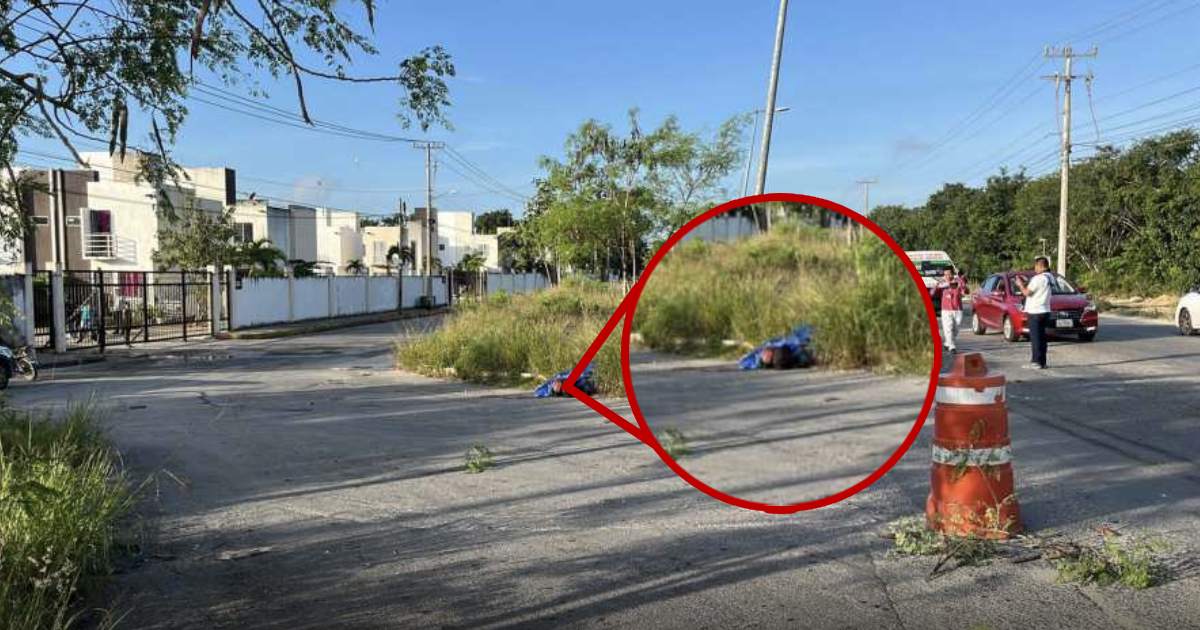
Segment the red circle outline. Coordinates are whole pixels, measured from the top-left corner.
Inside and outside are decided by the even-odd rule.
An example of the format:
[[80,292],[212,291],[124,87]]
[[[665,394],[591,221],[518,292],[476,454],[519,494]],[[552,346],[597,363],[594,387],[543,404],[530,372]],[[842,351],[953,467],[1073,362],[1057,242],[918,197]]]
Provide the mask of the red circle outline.
[[[623,380],[631,410],[643,434],[642,438],[677,475],[695,488],[715,499],[737,507],[774,514],[788,514],[828,506],[848,498],[872,485],[892,469],[911,447],[925,423],[932,406],[942,362],[939,346],[940,342],[932,300],[912,262],[891,236],[869,219],[850,209],[827,199],[806,195],[787,193],[770,193],[736,199],[712,208],[689,221],[667,239],[650,260],[616,312],[623,312],[621,355]],[[902,262],[920,291],[929,321],[934,352],[928,387],[920,413],[903,441],[884,463],[858,482],[836,493],[817,499],[791,504],[773,504],[742,499],[713,488],[691,474],[666,453],[646,421],[637,400],[630,364],[630,341],[633,317],[646,282],[667,252],[697,226],[718,215],[747,205],[779,201],[815,205],[839,213],[869,230],[882,240]]]

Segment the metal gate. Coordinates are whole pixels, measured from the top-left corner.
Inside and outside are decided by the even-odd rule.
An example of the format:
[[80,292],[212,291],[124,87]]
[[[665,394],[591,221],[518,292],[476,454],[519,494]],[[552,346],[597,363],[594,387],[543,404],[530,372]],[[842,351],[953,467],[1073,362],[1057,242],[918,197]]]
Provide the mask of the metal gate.
[[455,269],[448,272],[450,284],[452,291],[451,301],[456,301],[466,298],[482,298],[486,293],[486,274],[478,271],[466,271]]
[[34,339],[29,342],[37,349],[47,349],[53,346],[54,333],[53,322],[53,309],[51,287],[51,273],[46,271],[34,272],[33,282],[34,332]]
[[[63,277],[67,344],[68,349],[103,348],[107,346],[194,338],[208,336],[211,331],[211,272],[151,271],[65,271]],[[228,294],[223,282],[221,299],[224,303],[219,329],[228,329]]]

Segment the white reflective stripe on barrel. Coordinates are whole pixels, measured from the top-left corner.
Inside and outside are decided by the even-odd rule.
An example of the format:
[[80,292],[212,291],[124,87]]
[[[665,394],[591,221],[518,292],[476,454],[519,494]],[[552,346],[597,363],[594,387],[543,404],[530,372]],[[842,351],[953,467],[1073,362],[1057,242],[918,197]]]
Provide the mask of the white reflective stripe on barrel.
[[968,405],[985,405],[997,403],[997,396],[1000,402],[1005,401],[1005,385],[991,387],[986,387],[981,391],[968,387],[951,387],[941,386],[937,388],[935,399],[937,403]]
[[991,466],[1011,463],[1012,459],[1011,446],[1005,446],[994,448],[968,449],[946,449],[935,444],[932,448],[932,462],[953,466]]

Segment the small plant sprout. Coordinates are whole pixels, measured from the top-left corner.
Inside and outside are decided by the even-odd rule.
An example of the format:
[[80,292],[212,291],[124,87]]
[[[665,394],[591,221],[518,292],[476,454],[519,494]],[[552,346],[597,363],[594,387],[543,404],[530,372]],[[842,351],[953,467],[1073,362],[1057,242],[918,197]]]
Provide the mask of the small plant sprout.
[[664,430],[658,437],[659,443],[670,457],[676,460],[691,453],[691,449],[686,438],[679,429],[672,427]]
[[465,457],[465,468],[468,473],[481,473],[494,466],[494,460],[492,451],[486,446],[482,444],[474,444],[467,451]]
[[1140,590],[1162,583],[1166,577],[1166,571],[1160,555],[1169,548],[1164,542],[1157,540],[1140,540],[1131,536],[1127,537],[1109,529],[1101,530],[1101,543],[1094,546],[1077,546],[1054,562],[1060,581],[1105,586],[1120,584],[1133,589]]

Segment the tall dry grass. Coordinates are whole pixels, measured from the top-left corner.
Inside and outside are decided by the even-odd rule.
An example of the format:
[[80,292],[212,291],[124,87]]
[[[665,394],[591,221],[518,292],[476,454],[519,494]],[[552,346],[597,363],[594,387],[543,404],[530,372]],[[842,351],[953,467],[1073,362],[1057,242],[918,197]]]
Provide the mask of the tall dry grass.
[[[541,380],[575,365],[620,302],[620,296],[604,284],[582,280],[571,280],[558,287],[532,295],[496,294],[485,300],[462,303],[440,329],[429,335],[397,343],[396,362],[406,369],[433,376],[453,375],[473,382],[512,385]],[[613,336],[596,357],[596,382],[601,391],[620,392],[619,337]]]
[[[886,373],[922,373],[930,368],[933,346],[920,292],[897,257],[873,236],[853,245],[846,244],[841,233],[785,223],[771,233],[730,243],[689,242],[672,251],[649,278],[636,312],[634,327],[646,347],[702,355],[733,354],[806,323],[814,328],[814,350],[819,364],[837,368],[864,368]],[[574,365],[621,300],[606,284],[574,279],[538,295],[496,295],[484,301],[465,304],[435,333],[397,344],[396,355],[399,366],[428,375],[453,375],[476,383],[515,384],[543,378]],[[596,359],[596,383],[602,392],[620,393],[619,335],[612,336]]]
[[110,572],[110,563],[117,548],[118,523],[132,505],[133,495],[115,456],[97,427],[97,411],[93,405],[73,405],[61,420],[0,407],[0,629],[70,628],[79,625],[82,613],[81,602],[100,585]]
[[813,326],[815,351],[819,364],[839,368],[864,368],[885,372],[918,373],[929,370],[933,347],[920,291],[910,279],[901,261],[882,243],[870,236],[849,246],[841,233],[785,223],[769,234],[727,243],[692,241],[671,251],[649,279],[635,315],[634,327],[650,348],[706,354],[731,354],[739,350],[727,342],[756,344],[805,324]]

